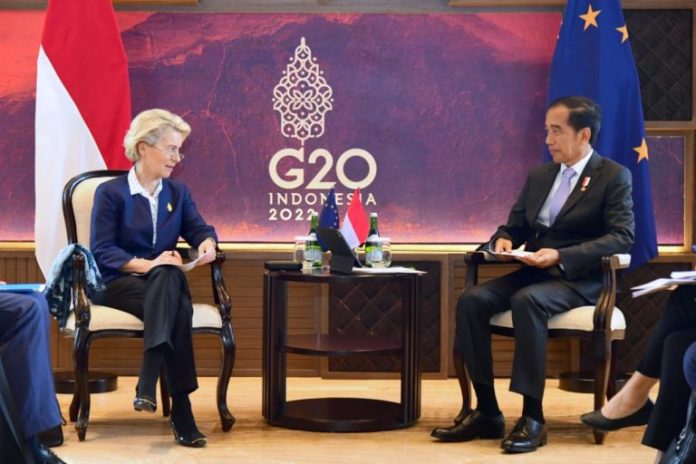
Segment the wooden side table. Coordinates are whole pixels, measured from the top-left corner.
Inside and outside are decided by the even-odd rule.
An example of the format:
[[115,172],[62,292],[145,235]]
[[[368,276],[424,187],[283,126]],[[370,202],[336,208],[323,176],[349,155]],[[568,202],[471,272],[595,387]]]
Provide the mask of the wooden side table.
[[[420,274],[338,275],[323,271],[305,273],[298,271],[267,271],[264,276],[263,355],[263,415],[270,424],[288,428],[315,431],[338,432],[359,432],[397,429],[413,425],[420,418],[421,374],[419,350],[419,298]],[[402,328],[400,338],[319,334],[287,336],[287,282],[298,282],[321,284],[360,282],[366,279],[387,283],[398,283],[402,285]],[[354,398],[323,398],[286,401],[286,353],[292,353],[311,356],[336,356],[356,354],[395,354],[401,356],[401,401],[397,403],[383,400]]]

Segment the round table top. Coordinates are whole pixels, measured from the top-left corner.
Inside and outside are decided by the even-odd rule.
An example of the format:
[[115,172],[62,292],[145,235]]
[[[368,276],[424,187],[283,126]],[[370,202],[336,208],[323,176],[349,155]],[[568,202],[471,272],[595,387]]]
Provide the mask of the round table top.
[[378,280],[388,282],[401,282],[410,280],[414,280],[422,276],[421,274],[411,273],[366,274],[360,273],[344,274],[332,273],[324,269],[317,269],[309,271],[303,271],[266,270],[265,274],[277,279],[286,281],[301,282],[328,283],[335,282],[361,280]]

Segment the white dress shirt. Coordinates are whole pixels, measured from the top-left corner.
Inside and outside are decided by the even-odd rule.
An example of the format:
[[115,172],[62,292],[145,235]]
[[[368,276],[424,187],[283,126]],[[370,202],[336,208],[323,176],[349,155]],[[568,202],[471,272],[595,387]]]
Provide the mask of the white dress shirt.
[[162,179],[159,179],[154,191],[152,195],[141,185],[136,176],[135,165],[129,171],[127,179],[131,196],[139,194],[146,198],[149,203],[153,227],[152,245],[154,246],[156,242],[157,234],[158,199],[162,188]]

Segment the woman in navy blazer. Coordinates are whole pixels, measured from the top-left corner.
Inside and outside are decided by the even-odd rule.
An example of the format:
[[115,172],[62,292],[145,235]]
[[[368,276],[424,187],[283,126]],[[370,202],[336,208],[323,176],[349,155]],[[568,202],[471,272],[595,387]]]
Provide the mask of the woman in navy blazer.
[[184,157],[179,149],[192,129],[181,117],[164,110],[154,109],[142,112],[134,118],[124,140],[127,157],[134,163],[128,174],[103,183],[96,190],[91,221],[91,250],[106,284],[106,290],[94,296],[94,303],[115,307],[144,320],[144,348],[143,361],[133,404],[135,410],[154,412],[156,408],[156,383],[163,363],[172,400],[171,424],[177,443],[186,446],[201,447],[206,444],[205,437],[197,428],[188,395],[198,388],[192,342],[192,322],[193,308],[186,279],[181,270],[174,266],[183,263],[175,249],[179,236],[183,238],[203,256],[198,265],[214,261],[217,239],[214,228],[204,222],[185,184],[169,178],[173,170]]

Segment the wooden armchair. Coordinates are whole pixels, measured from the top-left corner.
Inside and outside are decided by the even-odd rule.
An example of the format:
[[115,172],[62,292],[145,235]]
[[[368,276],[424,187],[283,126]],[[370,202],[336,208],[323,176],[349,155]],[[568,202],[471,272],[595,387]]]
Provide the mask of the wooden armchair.
[[[75,389],[69,411],[70,420],[76,423],[75,427],[80,441],[85,439],[90,410],[90,394],[88,380],[89,349],[93,340],[108,337],[143,338],[143,322],[135,316],[111,307],[91,304],[87,296],[84,269],[84,257],[77,252],[71,257],[75,283],[72,289],[72,311],[62,331],[64,335],[74,338],[73,349],[73,363],[75,379]],[[217,404],[223,431],[229,431],[236,420],[227,407],[227,391],[235,359],[236,347],[231,321],[231,301],[226,290],[222,272],[222,265],[225,259],[224,254],[218,251],[215,261],[210,264],[212,289],[215,305],[194,303],[193,332],[214,334],[220,337],[222,349],[222,361],[219,372],[217,387]],[[71,179],[64,188],[62,203],[69,244],[80,244],[89,248],[91,215],[95,190],[102,183],[126,172],[104,170],[83,173]],[[170,405],[166,383],[162,375],[160,382],[162,411],[165,417],[169,415]],[[186,255],[187,250],[181,249],[182,256]]]
[[[584,306],[573,308],[566,312],[550,318],[548,322],[548,338],[571,337],[579,337],[591,340],[594,363],[594,410],[602,407],[606,398],[611,398],[616,392],[615,366],[615,355],[612,349],[613,341],[624,339],[626,324],[624,315],[615,305],[617,285],[616,270],[629,267],[630,255],[618,254],[602,258],[603,278],[603,288],[595,306]],[[484,264],[489,265],[504,264],[497,261],[487,261],[488,253],[477,251],[465,255],[466,271],[466,287],[477,285],[479,266]],[[462,394],[463,402],[461,415],[471,407],[471,399],[470,382],[463,358],[454,348],[454,364]],[[514,337],[514,330],[512,320],[512,311],[509,310],[491,317],[491,333],[505,336]],[[593,429],[594,439],[597,444],[603,443],[605,432]]]

